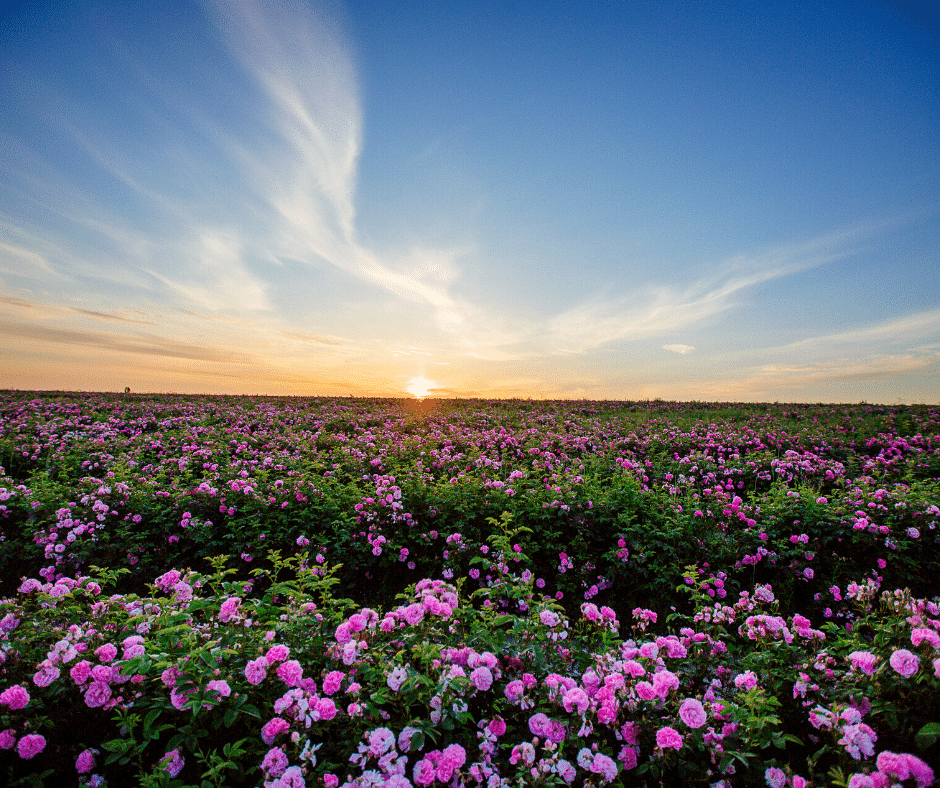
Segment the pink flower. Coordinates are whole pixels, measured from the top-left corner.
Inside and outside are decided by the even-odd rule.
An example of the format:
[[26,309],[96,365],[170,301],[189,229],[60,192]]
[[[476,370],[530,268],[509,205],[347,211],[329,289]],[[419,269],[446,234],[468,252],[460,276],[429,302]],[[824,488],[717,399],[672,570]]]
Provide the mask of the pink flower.
[[579,687],[574,687],[566,692],[563,698],[562,704],[565,710],[570,713],[575,710],[580,714],[585,712],[590,704],[590,700],[586,692]]
[[15,732],[11,729],[0,731],[0,749],[7,750],[13,748],[16,742]]
[[321,720],[328,720],[326,721],[333,719],[337,713],[337,709],[333,700],[329,698],[321,698],[316,701],[315,708]]
[[214,690],[218,692],[221,697],[229,697],[231,694],[231,689],[225,680],[213,680],[208,682],[207,687],[208,690]]
[[112,644],[108,643],[99,647],[95,650],[95,654],[102,663],[109,663],[117,656],[117,648]]
[[488,667],[481,665],[473,670],[470,675],[470,679],[473,684],[478,690],[483,691],[489,690],[493,682],[493,676],[491,671]]
[[282,644],[278,644],[271,647],[264,657],[268,666],[284,660],[289,656],[290,651],[288,647]]
[[618,771],[616,763],[609,757],[601,753],[597,753],[594,758],[591,768],[592,772],[602,775],[604,782],[611,782],[616,778]]
[[306,784],[302,770],[300,766],[289,766],[277,782],[273,783],[272,788],[306,788]]
[[241,599],[238,597],[230,597],[223,602],[220,608],[219,619],[221,622],[226,623],[238,614],[241,603]]
[[298,660],[289,660],[280,665],[277,669],[277,675],[287,686],[292,687],[299,686],[303,676],[303,669]]
[[555,627],[560,621],[560,617],[554,611],[548,610],[544,610],[539,613],[539,618],[542,624],[549,627]]
[[347,643],[351,640],[352,636],[350,623],[347,621],[340,624],[335,631],[335,638],[338,643],[343,644]]
[[381,727],[368,732],[367,737],[369,744],[368,751],[374,758],[378,758],[390,750],[395,744],[395,737],[391,730],[386,727]]
[[934,773],[931,767],[921,759],[911,754],[902,754],[900,757],[905,761],[910,773],[910,777],[914,778],[918,788],[926,788],[934,783]]
[[940,649],[940,634],[930,629],[924,628],[917,628],[912,631],[911,636],[911,642],[915,647],[919,646],[925,641],[935,649]]
[[646,674],[645,668],[637,661],[630,659],[623,663],[622,671],[624,675],[628,675],[632,677],[638,677]]
[[909,776],[909,768],[904,757],[889,751],[883,751],[877,755],[876,763],[878,770],[889,776],[894,777],[900,780],[906,780]]
[[285,770],[288,766],[288,758],[281,748],[272,748],[266,754],[262,762],[262,768],[268,777],[279,777]]
[[524,691],[524,687],[521,680],[515,679],[507,684],[504,690],[504,694],[507,700],[512,703],[517,703],[521,698]]
[[573,783],[576,777],[577,772],[573,765],[568,760],[560,759],[557,764],[557,772],[567,784]]
[[641,699],[649,701],[657,697],[655,689],[651,683],[646,681],[642,681],[637,683],[635,688],[637,693]]
[[175,686],[176,682],[180,675],[180,671],[176,668],[171,666],[165,669],[161,674],[161,680],[164,685],[168,687],[172,687]]
[[92,771],[95,766],[95,751],[90,749],[85,749],[79,755],[76,761],[76,769],[79,774],[86,774]]
[[162,769],[168,773],[171,778],[175,778],[184,767],[185,761],[177,748],[167,753],[166,753],[160,763]]
[[46,745],[46,740],[42,735],[36,734],[27,734],[20,739],[17,744],[17,752],[22,759],[31,759],[41,752],[42,752]]
[[407,726],[398,734],[398,749],[403,752],[407,752],[410,750],[412,739],[415,734],[420,732],[418,729],[411,726]]
[[757,686],[757,676],[751,671],[747,671],[737,675],[734,679],[735,686],[746,690]]
[[324,780],[325,788],[338,788],[339,782],[339,777],[333,774],[325,774],[323,778]]
[[633,747],[627,746],[623,746],[618,756],[618,760],[622,762],[624,770],[633,770],[638,765],[637,752]]
[[407,678],[407,670],[400,666],[396,666],[389,674],[386,680],[386,682],[389,688],[396,692],[401,688]]
[[4,690],[0,697],[0,704],[7,705],[11,709],[15,710],[24,708],[29,702],[30,696],[27,690],[19,685],[14,685]]
[[111,681],[114,676],[114,668],[103,665],[94,665],[91,670],[91,676],[94,681],[99,681],[107,683]]
[[258,685],[264,680],[266,673],[267,662],[263,656],[249,662],[244,669],[244,674],[248,682],[253,685]]
[[33,679],[34,684],[39,687],[47,687],[60,676],[60,669],[48,663],[48,659],[41,667],[39,671],[34,674]]
[[770,767],[766,769],[764,774],[765,780],[770,788],[782,788],[786,785],[787,779],[786,774],[780,769],[776,767]]
[[545,734],[546,727],[550,720],[544,713],[540,712],[535,714],[534,714],[529,718],[528,725],[531,733],[535,736],[544,736]]
[[664,750],[670,748],[680,750],[683,745],[683,741],[682,737],[674,728],[666,726],[660,729],[656,733],[656,738],[657,746]]
[[661,698],[665,699],[668,692],[679,687],[679,681],[677,676],[669,670],[663,670],[653,675],[652,681],[653,686],[657,694]]
[[290,727],[288,722],[279,717],[274,717],[265,724],[262,729],[262,739],[266,745],[271,745],[279,734],[285,731]]
[[86,690],[84,694],[85,705],[91,708],[98,708],[102,706],[110,700],[112,691],[110,685],[104,682],[97,681],[93,681]]
[[414,768],[413,775],[414,780],[418,785],[427,786],[431,785],[436,780],[436,769],[432,762],[427,758],[423,758],[416,763]]
[[873,675],[875,667],[877,661],[877,657],[869,652],[863,651],[856,651],[849,654],[848,657],[852,665],[853,669],[858,669],[867,675]]
[[499,737],[506,733],[506,722],[501,718],[497,717],[490,720],[487,726],[489,730],[495,737]]
[[906,649],[899,649],[894,651],[889,660],[889,663],[893,669],[903,677],[908,678],[917,672],[919,664],[919,657]]
[[445,767],[448,771],[446,782],[450,780],[450,774],[465,764],[466,760],[466,752],[462,746],[458,744],[452,744],[445,748],[442,753],[441,762],[438,768],[438,777],[442,782],[441,773],[441,767]]
[[842,736],[838,741],[854,759],[859,760],[863,757],[870,758],[874,753],[874,743],[878,737],[874,730],[864,723],[857,723],[845,726],[842,731]]
[[82,660],[74,665],[69,672],[70,676],[76,684],[81,685],[91,676],[91,664],[86,660]]
[[687,698],[682,703],[679,710],[679,717],[685,724],[691,728],[698,728],[703,726],[707,720],[707,715],[701,702],[693,698]]
[[171,691],[170,697],[171,703],[175,709],[180,710],[184,709],[189,699],[189,696],[192,695],[195,690],[191,688],[183,692],[178,692],[175,686]]
[[327,695],[331,695],[338,691],[346,674],[340,671],[332,671],[323,679],[323,692]]

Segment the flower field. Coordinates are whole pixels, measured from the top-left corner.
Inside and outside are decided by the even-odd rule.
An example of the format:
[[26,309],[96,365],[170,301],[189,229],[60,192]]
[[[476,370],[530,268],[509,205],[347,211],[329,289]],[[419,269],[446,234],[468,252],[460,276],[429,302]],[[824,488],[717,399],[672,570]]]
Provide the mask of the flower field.
[[940,407],[644,402],[433,401],[7,392],[0,393],[0,778],[8,786],[487,786],[929,786],[940,758]]

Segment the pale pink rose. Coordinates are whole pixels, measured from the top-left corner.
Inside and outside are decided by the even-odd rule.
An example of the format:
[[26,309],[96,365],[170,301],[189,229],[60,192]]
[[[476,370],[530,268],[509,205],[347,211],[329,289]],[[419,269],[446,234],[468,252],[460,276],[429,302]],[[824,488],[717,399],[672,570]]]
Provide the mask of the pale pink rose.
[[687,698],[682,703],[679,710],[679,717],[685,724],[692,728],[700,728],[707,722],[707,715],[701,702],[693,698]]
[[899,649],[894,651],[889,660],[889,663],[893,669],[903,677],[908,678],[917,672],[919,664],[919,657],[906,649]]

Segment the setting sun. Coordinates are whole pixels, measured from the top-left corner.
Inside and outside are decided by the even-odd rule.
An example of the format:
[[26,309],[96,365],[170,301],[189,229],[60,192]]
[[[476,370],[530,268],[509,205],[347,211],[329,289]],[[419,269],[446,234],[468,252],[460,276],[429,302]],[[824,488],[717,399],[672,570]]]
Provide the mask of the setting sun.
[[433,389],[437,388],[437,382],[428,379],[422,375],[414,377],[410,380],[405,390],[412,394],[418,399],[422,399],[428,396]]

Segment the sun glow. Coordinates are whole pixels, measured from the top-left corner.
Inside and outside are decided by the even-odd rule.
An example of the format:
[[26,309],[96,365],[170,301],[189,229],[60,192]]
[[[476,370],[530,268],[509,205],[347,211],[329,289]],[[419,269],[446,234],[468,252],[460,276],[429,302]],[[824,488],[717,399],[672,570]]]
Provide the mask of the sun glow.
[[437,383],[421,375],[413,378],[409,381],[405,390],[412,394],[419,400],[428,396],[432,390],[437,387]]

